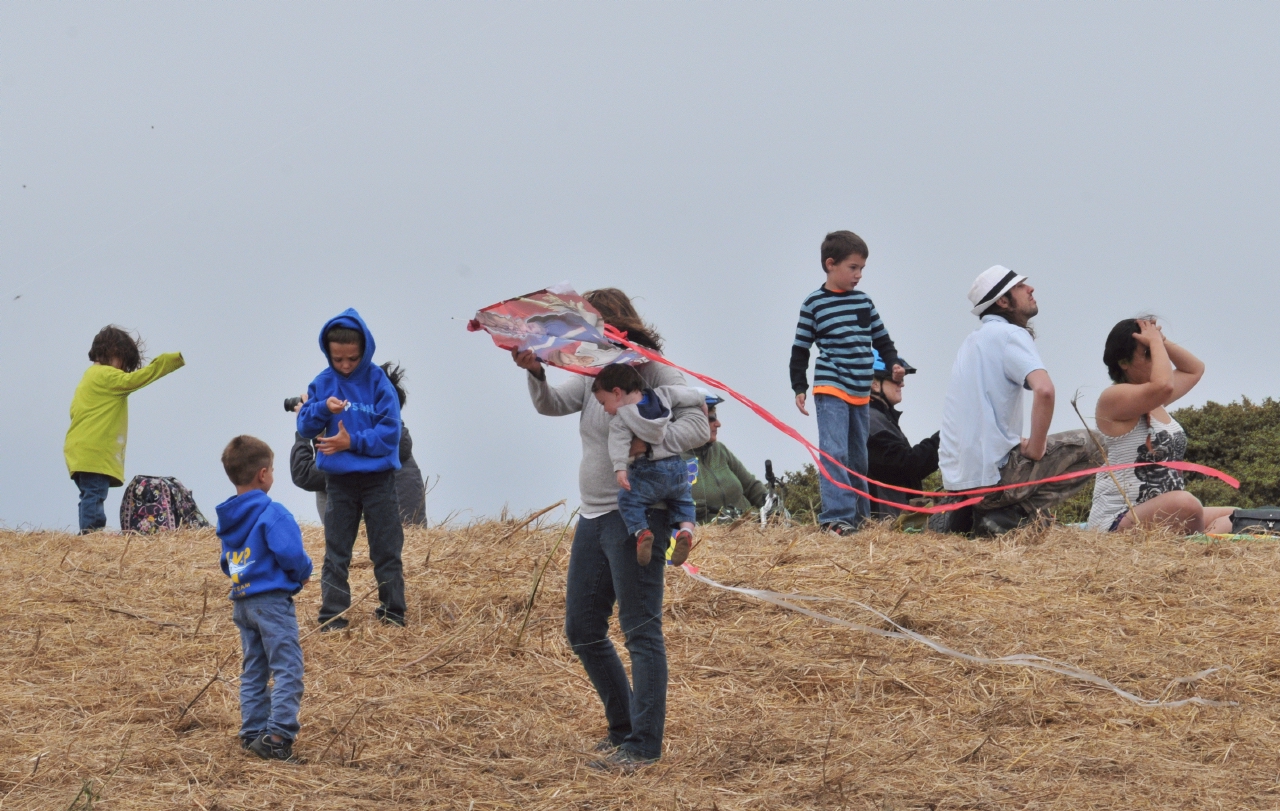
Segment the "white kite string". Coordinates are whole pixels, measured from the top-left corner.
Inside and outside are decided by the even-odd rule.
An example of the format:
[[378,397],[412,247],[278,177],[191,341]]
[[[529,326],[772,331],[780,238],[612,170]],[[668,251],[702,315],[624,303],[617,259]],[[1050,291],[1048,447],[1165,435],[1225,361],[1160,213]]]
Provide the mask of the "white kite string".
[[[1239,702],[1204,699],[1198,696],[1174,701],[1147,699],[1127,691],[1099,676],[1065,663],[1030,654],[1016,654],[998,657],[973,656],[949,648],[923,635],[900,626],[883,613],[862,603],[845,598],[809,596],[730,586],[719,583],[701,574],[696,567],[686,563],[683,567],[687,576],[712,587],[754,598],[828,623],[887,638],[915,641],[939,653],[974,664],[986,666],[1012,665],[1051,672],[1093,684],[1111,691],[1123,698],[1144,707],[1177,707],[1189,704],[1205,706],[1236,706]],[[846,602],[865,610],[893,626],[893,631],[868,626],[820,613],[796,604],[792,601],[823,601]],[[1214,667],[1196,673],[1191,676],[1176,679],[1170,684],[1191,684],[1215,672],[1230,668]]]

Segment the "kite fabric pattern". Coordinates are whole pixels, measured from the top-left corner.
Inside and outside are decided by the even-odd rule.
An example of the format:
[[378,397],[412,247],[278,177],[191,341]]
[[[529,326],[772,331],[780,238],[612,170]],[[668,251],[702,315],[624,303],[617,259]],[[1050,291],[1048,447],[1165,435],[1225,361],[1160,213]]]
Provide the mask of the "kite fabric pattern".
[[488,306],[478,311],[467,327],[469,331],[486,331],[498,347],[508,350],[532,351],[542,362],[580,374],[593,376],[606,366],[617,363],[633,364],[644,360],[636,352],[618,345],[606,337],[604,320],[600,313],[566,282]]

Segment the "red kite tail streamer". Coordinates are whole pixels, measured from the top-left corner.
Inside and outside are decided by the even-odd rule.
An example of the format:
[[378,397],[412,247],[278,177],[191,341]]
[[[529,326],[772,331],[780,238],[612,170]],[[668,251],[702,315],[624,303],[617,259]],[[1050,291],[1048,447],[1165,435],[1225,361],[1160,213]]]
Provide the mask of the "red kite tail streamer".
[[[1206,466],[1181,461],[1128,463],[1095,467],[1038,480],[959,491],[925,491],[879,482],[849,468],[805,438],[802,434],[744,395],[720,381],[678,365],[656,352],[629,341],[624,333],[606,323],[603,330],[609,339],[634,351],[647,359],[673,368],[716,389],[725,392],[770,424],[802,445],[810,453],[820,474],[834,485],[862,496],[873,502],[890,505],[898,509],[930,514],[952,511],[976,504],[987,494],[1079,478],[1100,473],[1154,465],[1187,472],[1194,472],[1219,479],[1238,490],[1240,481],[1222,472]],[[960,499],[956,502],[932,506],[915,506],[878,498],[853,486],[835,480],[827,470],[824,460],[867,483],[890,490],[924,497]]]

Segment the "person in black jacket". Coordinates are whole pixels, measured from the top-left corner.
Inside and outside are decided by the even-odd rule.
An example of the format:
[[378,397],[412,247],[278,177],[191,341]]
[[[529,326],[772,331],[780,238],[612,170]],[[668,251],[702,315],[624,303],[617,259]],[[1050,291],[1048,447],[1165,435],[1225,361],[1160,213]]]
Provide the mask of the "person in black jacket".
[[[402,424],[399,448],[401,468],[395,472],[395,484],[402,523],[406,525],[426,525],[425,479],[412,453],[412,441],[407,426]],[[290,453],[290,472],[293,483],[302,490],[315,493],[318,514],[323,524],[327,503],[325,475],[315,466],[315,451],[313,442],[295,432],[295,442]],[[388,363],[381,364],[397,393],[401,410],[405,406],[407,395],[401,383],[405,373],[401,367]],[[299,399],[306,402],[305,393]]]
[[[923,479],[938,469],[939,432],[912,446],[899,426],[901,414],[896,408],[902,401],[906,375],[917,371],[900,357],[897,362],[905,371],[902,384],[894,382],[891,372],[876,354],[870,398],[870,428],[867,442],[870,478],[888,484],[920,490]],[[871,484],[869,493],[878,498],[902,504],[907,504],[914,495],[877,486]],[[878,519],[895,518],[901,513],[901,509],[872,501],[871,516]]]

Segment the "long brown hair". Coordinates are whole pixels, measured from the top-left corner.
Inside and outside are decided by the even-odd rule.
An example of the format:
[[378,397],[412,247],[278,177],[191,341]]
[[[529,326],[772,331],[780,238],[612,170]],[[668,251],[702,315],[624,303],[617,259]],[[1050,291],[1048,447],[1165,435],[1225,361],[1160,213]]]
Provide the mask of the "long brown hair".
[[626,332],[629,339],[635,343],[658,352],[662,350],[662,339],[655,329],[642,320],[628,296],[618,288],[602,288],[585,292],[582,296],[600,312],[606,323],[622,332]]

